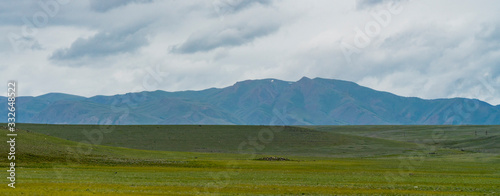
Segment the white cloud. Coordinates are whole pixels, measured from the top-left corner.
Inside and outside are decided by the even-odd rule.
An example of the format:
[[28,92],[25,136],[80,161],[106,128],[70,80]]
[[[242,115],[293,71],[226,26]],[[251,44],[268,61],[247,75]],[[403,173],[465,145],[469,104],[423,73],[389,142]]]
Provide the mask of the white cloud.
[[[303,76],[332,78],[354,81],[366,86],[406,96],[416,96],[424,98],[459,97],[479,98],[496,105],[500,103],[500,66],[500,18],[498,1],[399,1],[387,0],[331,1],[327,0],[309,1],[273,1],[261,0],[252,2],[235,0],[191,1],[147,1],[143,0],[111,1],[107,3],[92,1],[76,1],[60,6],[57,14],[34,34],[23,36],[23,17],[32,20],[32,16],[43,10],[35,1],[30,3],[22,2],[10,3],[0,7],[1,14],[0,31],[4,38],[0,40],[1,76],[4,80],[15,79],[19,80],[22,95],[38,95],[51,92],[60,92],[88,96],[100,94],[108,95],[135,91],[160,89],[172,91],[227,86],[243,79],[274,78],[286,80],[298,80]],[[340,46],[342,42],[351,44],[356,35],[356,28],[364,29],[366,25],[375,20],[371,13],[386,10],[387,4],[401,2],[404,9],[401,13],[392,16],[389,24],[381,29],[380,33],[371,39],[370,44],[352,56],[352,63],[347,62]],[[9,33],[20,35],[19,39],[34,44],[15,52],[10,46]],[[151,70],[161,70],[161,80],[145,88],[143,83],[145,79],[151,78]]]

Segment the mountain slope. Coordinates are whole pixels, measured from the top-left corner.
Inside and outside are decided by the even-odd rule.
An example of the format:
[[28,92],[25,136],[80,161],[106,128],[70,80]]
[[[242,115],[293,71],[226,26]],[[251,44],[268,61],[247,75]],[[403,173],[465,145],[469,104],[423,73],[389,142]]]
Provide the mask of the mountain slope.
[[[100,124],[227,124],[260,125],[280,124],[295,125],[342,125],[427,124],[431,125],[450,124],[476,124],[481,125],[500,124],[500,108],[478,100],[460,98],[427,100],[411,97],[402,97],[386,92],[381,92],[346,81],[319,78],[311,79],[305,77],[295,83],[273,79],[253,80],[243,81],[222,89],[213,88],[200,91],[193,91],[171,92],[159,91],[132,93],[110,96],[97,96],[89,98],[60,94],[50,94],[37,97],[18,97],[19,122],[28,123]],[[0,104],[5,104],[6,99],[1,99]]]

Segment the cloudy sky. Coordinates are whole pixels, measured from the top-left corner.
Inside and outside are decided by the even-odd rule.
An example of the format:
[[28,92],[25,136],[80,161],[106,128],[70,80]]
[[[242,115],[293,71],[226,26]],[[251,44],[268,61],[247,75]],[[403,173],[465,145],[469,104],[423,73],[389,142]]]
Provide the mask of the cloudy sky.
[[185,90],[198,90],[213,87],[225,87],[241,80],[271,78],[294,81],[304,76],[348,80],[379,90],[388,91],[400,95],[427,98],[467,97],[481,99],[495,105],[500,103],[500,1],[456,0],[427,1],[423,0],[362,0],[350,1],[314,0],[310,1],[288,0],[263,0],[253,1],[231,0],[201,0],[197,1],[161,0],[43,0],[39,1],[12,1],[0,4],[0,59],[0,76],[4,82],[12,78],[18,81],[20,94],[24,96],[35,96],[51,92],[60,92],[85,96],[122,94],[129,92],[160,90],[172,91]]

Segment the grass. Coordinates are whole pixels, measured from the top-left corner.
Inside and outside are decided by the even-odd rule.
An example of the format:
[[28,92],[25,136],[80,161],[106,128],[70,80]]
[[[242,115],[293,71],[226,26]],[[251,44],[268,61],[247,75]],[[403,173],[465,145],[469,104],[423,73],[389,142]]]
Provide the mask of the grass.
[[373,138],[380,138],[404,142],[409,142],[434,146],[438,148],[447,148],[461,150],[463,149],[468,151],[500,154],[500,126],[310,126],[309,128],[320,131],[330,132]]
[[[498,126],[464,127],[380,126],[344,127],[287,127],[278,132],[270,142],[259,142],[264,148],[256,151],[255,157],[239,153],[237,149],[241,142],[249,142],[248,137],[257,137],[262,130],[270,127],[253,126],[116,126],[112,132],[104,133],[101,145],[96,145],[79,150],[83,145],[78,142],[85,138],[81,130],[92,130],[100,127],[73,125],[43,125],[21,124],[16,152],[18,156],[17,189],[0,186],[0,195],[118,195],[158,194],[162,195],[332,195],[498,195],[500,191],[500,156],[496,145],[487,141],[492,140],[497,143]],[[435,128],[449,130],[447,137],[434,137],[435,141],[427,141]],[[469,137],[466,131],[475,129],[489,130],[489,136]],[[253,159],[268,156],[288,157],[291,161],[259,161]],[[0,166],[7,167],[6,156],[0,156]],[[156,133],[157,144],[145,147]],[[0,139],[5,140],[6,130],[0,128]],[[494,147],[489,151],[479,150],[487,147]],[[116,143],[122,139],[128,139],[125,143]],[[397,136],[404,131],[407,135],[403,137]],[[211,150],[199,148],[207,145]],[[468,150],[460,151],[464,145]],[[411,136],[417,140],[405,138]]]
[[[147,150],[166,151],[233,153],[240,153],[239,147],[243,141],[249,143],[254,141],[256,150],[262,154],[278,154],[302,156],[333,157],[360,157],[384,155],[399,154],[406,151],[416,150],[418,146],[411,142],[397,141],[380,138],[363,137],[337,132],[326,132],[308,128],[296,127],[242,126],[212,126],[208,125],[168,126],[138,125],[103,127],[88,125],[44,125],[22,124],[20,128],[77,142],[90,142],[94,140],[99,140],[101,145]],[[102,132],[102,140],[91,138],[98,138],[97,134],[87,137],[93,131]],[[248,149],[246,144],[243,150]]]
[[56,192],[62,194],[108,193],[113,194],[198,194],[244,194],[248,195],[263,194],[306,194],[310,195],[333,194],[422,194],[437,195],[441,194],[456,195],[492,194],[498,193],[500,181],[498,171],[500,169],[497,162],[488,162],[477,164],[459,161],[445,161],[433,159],[427,160],[410,172],[406,171],[402,174],[397,173],[399,165],[394,159],[355,159],[343,158],[339,160],[324,160],[316,161],[310,160],[298,162],[271,162],[238,160],[229,162],[233,165],[225,165],[225,161],[212,160],[197,167],[145,166],[70,165],[63,165],[46,168],[34,167],[21,168],[18,175],[20,180],[17,190],[2,188],[2,193],[33,193],[44,194]]

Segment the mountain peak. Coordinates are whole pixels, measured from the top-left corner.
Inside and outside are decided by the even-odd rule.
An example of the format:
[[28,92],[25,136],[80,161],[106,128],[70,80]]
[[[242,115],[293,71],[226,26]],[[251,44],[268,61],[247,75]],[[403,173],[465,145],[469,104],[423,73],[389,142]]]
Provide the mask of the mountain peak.
[[303,77],[299,80],[297,82],[311,81],[312,79],[308,77],[305,76]]
[[45,99],[53,101],[64,100],[81,100],[86,99],[86,97],[74,95],[61,93],[49,93],[35,97],[38,98]]
[[[393,124],[425,124],[429,125],[450,124],[498,124],[500,120],[500,105],[479,104],[478,109],[473,111],[465,118],[454,118],[449,115],[456,108],[464,108],[470,99],[443,99],[427,100],[402,97],[389,93],[378,91],[348,81],[329,79],[303,77],[295,83],[276,79],[246,80],[225,88],[213,88],[208,90],[171,92],[156,91],[139,94],[135,93],[129,93],[125,95],[84,97],[59,93],[51,93],[36,97],[25,98],[20,97],[19,111],[25,111],[22,118],[22,123],[46,123],[97,124],[102,122],[117,124],[225,124],[258,125],[280,124],[291,125],[370,125]],[[135,115],[124,116],[120,111],[125,108]],[[6,104],[6,99],[1,99],[0,104]]]

